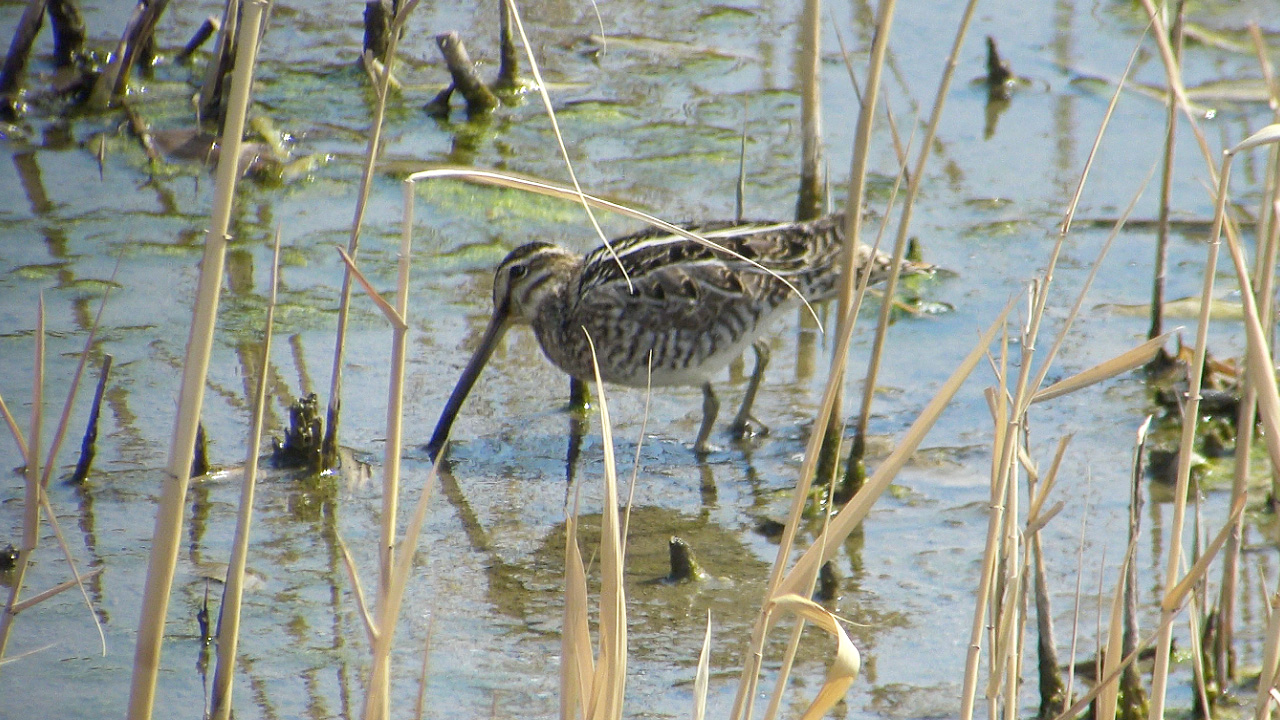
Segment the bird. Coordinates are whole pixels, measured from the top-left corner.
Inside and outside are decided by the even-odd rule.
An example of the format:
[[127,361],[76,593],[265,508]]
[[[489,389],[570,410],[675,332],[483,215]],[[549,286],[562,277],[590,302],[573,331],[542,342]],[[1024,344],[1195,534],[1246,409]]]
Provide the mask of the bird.
[[[496,266],[493,287],[493,312],[484,334],[451,393],[426,449],[436,458],[466,398],[502,336],[515,324],[529,325],[549,362],[569,375],[576,391],[595,378],[591,343],[597,354],[600,376],[605,383],[634,387],[702,386],[703,418],[693,448],[700,456],[714,449],[708,441],[720,406],[709,379],[752,346],[756,354],[756,366],[731,429],[741,436],[747,429],[754,398],[769,358],[768,347],[760,338],[774,318],[802,304],[801,296],[811,304],[831,299],[839,292],[844,236],[844,213],[834,213],[807,222],[723,221],[681,226],[719,247],[712,247],[657,227],[611,240],[583,256],[551,243],[534,241],[515,248]],[[892,257],[861,243],[856,250],[856,266],[860,271],[870,264],[869,284],[888,277]],[[905,260],[900,271],[905,275],[932,273],[934,266]]]

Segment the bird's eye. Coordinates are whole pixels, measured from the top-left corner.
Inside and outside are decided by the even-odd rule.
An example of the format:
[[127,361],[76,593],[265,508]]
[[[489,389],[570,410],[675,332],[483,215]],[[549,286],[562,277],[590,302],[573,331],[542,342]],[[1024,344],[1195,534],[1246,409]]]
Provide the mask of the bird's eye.
[[523,265],[516,265],[510,269],[510,278],[513,280],[517,280],[522,278],[527,275],[528,267]]

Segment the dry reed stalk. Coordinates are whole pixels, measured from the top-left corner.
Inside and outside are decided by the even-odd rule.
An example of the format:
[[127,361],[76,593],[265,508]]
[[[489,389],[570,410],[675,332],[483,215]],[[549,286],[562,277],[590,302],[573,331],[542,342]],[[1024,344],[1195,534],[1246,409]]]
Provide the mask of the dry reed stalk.
[[212,690],[212,706],[211,717],[215,720],[227,720],[230,716],[233,681],[236,667],[244,578],[252,519],[265,405],[278,286],[281,232],[278,226],[275,240],[266,316],[264,320],[260,370],[252,402],[252,414],[231,555],[227,570],[217,625],[217,659]]
[[15,607],[19,600],[26,573],[39,542],[40,478],[40,453],[43,412],[44,365],[45,357],[45,311],[42,291],[38,300],[32,387],[32,406],[28,441],[24,444],[22,436],[6,407],[5,414],[24,459],[24,491],[22,537],[9,595],[0,618],[0,660],[4,657],[13,620],[16,616]]
[[[1258,250],[1253,281],[1257,287],[1256,301],[1262,327],[1273,328],[1275,273],[1280,242],[1280,224],[1277,220],[1276,206],[1280,203],[1280,148],[1272,146],[1269,151],[1267,181],[1260,210],[1257,239]],[[1224,561],[1219,601],[1217,643],[1214,653],[1218,676],[1224,683],[1235,679],[1235,655],[1233,646],[1239,560],[1243,529],[1241,520],[1229,542]],[[1254,432],[1240,430],[1255,427],[1257,392],[1246,372],[1236,426],[1237,432],[1232,491],[1234,497],[1246,493]],[[1280,121],[1280,89],[1274,85],[1271,69],[1257,25],[1250,24],[1250,30],[1266,86],[1271,89],[1273,114]],[[1272,496],[1276,498],[1280,483],[1280,474],[1272,473]],[[1267,334],[1268,348],[1274,355],[1272,334]]]
[[820,48],[821,0],[805,0],[800,25],[799,87],[801,100],[801,158],[800,179],[795,217],[799,221],[811,220],[822,214],[824,179],[822,175],[822,120],[820,99]]
[[[1217,195],[1213,228],[1209,241],[1195,349],[1190,374],[1188,395],[1183,412],[1183,429],[1179,453],[1174,511],[1166,573],[1166,589],[1175,584],[1181,560],[1181,538],[1185,516],[1186,497],[1191,466],[1192,447],[1198,422],[1198,411],[1207,340],[1207,334],[1217,260],[1224,223],[1232,159],[1239,153],[1263,143],[1280,141],[1280,125],[1272,125],[1226,151],[1217,178]],[[1280,432],[1280,400],[1277,396],[1272,363],[1259,327],[1246,265],[1238,242],[1234,242],[1232,233],[1228,232],[1230,249],[1237,269],[1243,303],[1246,309],[1250,376],[1257,383],[1258,399],[1263,411],[1264,427]],[[1171,623],[1164,623],[1157,644],[1156,664],[1153,670],[1151,714],[1156,717],[1163,716],[1173,628]],[[1280,439],[1268,436],[1267,441],[1274,467],[1280,467]],[[1162,616],[1171,616],[1175,609],[1169,607],[1167,600],[1162,607]],[[1244,502],[1241,494],[1236,502]]]
[[[1227,189],[1225,182],[1221,182],[1216,171],[1216,164],[1207,142],[1187,99],[1177,57],[1165,34],[1161,15],[1150,0],[1142,0],[1144,7],[1155,29],[1154,35],[1165,70],[1170,92],[1186,118],[1201,151],[1211,180],[1219,185],[1219,195],[1225,194]],[[1153,699],[1152,714],[1162,713],[1164,708],[1164,695],[1167,679],[1162,676],[1167,675],[1168,660],[1167,655],[1167,638],[1162,637],[1158,655],[1152,691]],[[1213,239],[1215,246],[1218,240],[1221,223],[1220,219],[1215,216],[1215,227]],[[1258,712],[1269,712],[1261,702]],[[1245,396],[1249,400],[1249,389],[1246,383]],[[1228,163],[1229,153],[1223,161],[1224,165]],[[1264,401],[1259,392],[1258,402]],[[1273,460],[1273,474],[1277,465]],[[1273,481],[1273,489],[1280,486]],[[1256,372],[1249,371],[1250,376],[1256,375]],[[1237,151],[1245,148],[1237,146]],[[1179,516],[1175,512],[1175,520]],[[1251,359],[1246,364],[1252,364]],[[1200,373],[1198,367],[1195,372]],[[1238,447],[1237,452],[1242,452]],[[1227,622],[1233,622],[1233,618]],[[1157,696],[1157,688],[1160,692]]]
[[[960,52],[978,0],[969,0],[966,4],[956,31],[954,40],[942,74],[916,162],[908,177],[906,196],[902,205],[895,241],[890,272],[883,291],[886,300],[881,306],[869,360],[862,402],[855,430],[855,442],[862,443],[868,429],[872,400],[891,309],[890,299],[894,297],[902,260],[905,254],[915,202],[925,175],[925,169],[933,147],[945,102],[949,92]],[[854,452],[861,458],[860,448],[855,447]]]
[[[1179,108],[1171,95],[1166,100],[1166,129],[1162,159],[1162,169],[1157,227],[1157,247],[1154,262],[1149,337],[1155,337],[1163,333],[1163,310],[1165,291],[1167,249],[1169,237],[1174,153]],[[1179,0],[1174,27],[1174,58],[1181,58],[1183,36],[1182,27],[1185,2]]]
[[[397,578],[401,567],[412,555],[421,521],[416,514],[405,542],[408,546],[398,562],[395,551],[401,451],[404,369],[407,352],[409,277],[411,259],[414,184],[410,179],[403,185],[404,205],[398,267],[396,306],[392,306],[374,290],[357,268],[354,259],[338,248],[350,275],[359,281],[390,323],[393,329],[384,454],[383,489],[379,543],[378,582],[372,633],[372,665],[367,686],[363,715],[366,720],[388,717],[390,698],[390,652],[403,591],[403,580]],[[429,493],[429,484],[419,502],[418,513],[425,513],[425,501]]]
[[[1012,393],[1008,388],[1005,372],[1000,372],[1001,384],[997,397],[993,446],[992,505],[970,636],[961,701],[960,720],[971,720],[976,699],[978,664],[987,610],[999,595],[992,592],[997,571],[1002,565],[1000,538],[1007,533],[1005,506],[1003,501],[1017,484],[1012,481],[1021,447],[1018,431],[1026,426],[1026,414],[1046,376],[1109,246],[1109,239],[1096,260],[1074,309],[1042,363],[1040,372],[1032,379],[1030,374],[1040,327],[1047,304],[1054,271],[1097,151],[1137,54],[1136,48],[1112,98],[1087,159],[1074,195],[1068,206],[1045,271],[1032,285],[1028,320],[1022,331],[1019,371]],[[1125,363],[1114,360],[1103,364],[1115,372],[1120,372]],[[1121,218],[1114,233],[1118,232],[1125,218]],[[1098,381],[1102,377],[1093,377],[1087,384]],[[1009,683],[1016,683],[1017,679],[1010,676]],[[1136,195],[1125,215],[1136,201]]]
[[[926,407],[890,454],[854,498],[832,519],[829,527],[806,551],[790,570],[786,569],[796,531],[799,526],[823,433],[832,405],[832,398],[841,389],[836,377],[829,377],[822,402],[809,439],[786,527],[780,541],[778,555],[770,575],[761,613],[754,627],[731,717],[735,719],[752,717],[750,699],[754,697],[763,655],[764,639],[770,624],[769,611],[771,600],[787,594],[803,594],[803,589],[811,583],[822,563],[830,558],[865,517],[874,503],[885,490],[976,366],[1012,308],[1012,302],[1006,306]],[[836,340],[846,354],[851,337],[847,331]]]
[[[805,625],[802,615],[799,620],[792,630],[775,683],[775,690],[770,696],[769,706],[766,711],[766,717],[776,717]],[[837,506],[837,484],[835,480],[836,467],[822,468],[821,449],[814,451],[812,457],[818,458],[816,465],[818,469],[809,468],[802,471],[808,479],[803,483],[803,494],[798,486],[794,491],[807,499],[811,482],[816,478],[827,485],[825,507]],[[837,357],[848,358],[848,348],[860,309],[869,285],[871,265],[867,265],[861,271],[851,315],[853,319],[841,337],[846,339],[844,350],[838,352]],[[887,200],[886,216],[893,207],[905,172],[898,172]],[[860,489],[865,473],[848,470],[845,477],[855,476],[857,487],[853,487],[854,483],[847,482],[839,489],[843,493]],[[807,580],[806,596],[811,597],[819,577],[816,570]],[[799,525],[785,528],[786,545],[793,544]],[[838,434],[832,453],[836,459],[843,454],[841,438]],[[887,225],[881,224],[873,246],[878,250]],[[830,518],[829,514],[824,514],[821,537],[825,538],[825,534]],[[831,418],[829,414],[826,418],[815,423],[814,428],[826,427]],[[832,391],[843,391],[842,387],[830,383]]]
[[156,517],[141,610],[130,693],[128,717],[132,720],[151,718],[170,593],[182,534],[183,512],[207,374],[222,280],[230,215],[238,176],[238,166],[262,19],[267,2],[252,0],[245,7],[232,83],[217,170],[213,206],[197,290],[197,301],[184,364],[178,414],[170,447],[168,468]]
[[[873,122],[880,92],[881,79],[897,0],[882,0],[878,6],[865,86],[855,130],[845,217],[845,246],[842,261],[842,279],[837,304],[837,325],[842,331],[855,322],[854,309],[857,247],[861,237],[862,209],[865,197],[867,168]],[[833,475],[838,461],[837,452],[838,439],[843,427],[843,393],[832,398],[834,404],[824,427],[825,435],[819,458],[818,473],[827,478]],[[829,372],[843,388],[847,356],[832,356]]]
[[[1231,525],[1244,510],[1245,502],[1237,501],[1231,508],[1227,522],[1206,548],[1205,554],[1194,563],[1180,582],[1171,588],[1162,601],[1162,607],[1177,608],[1185,601],[1187,597],[1204,579],[1213,560],[1221,550],[1231,531]],[[1153,644],[1161,633],[1165,632],[1174,618],[1174,613],[1162,617],[1159,625],[1154,632],[1146,637],[1110,672],[1100,673],[1092,689],[1077,699],[1072,705],[1056,716],[1053,720],[1070,720],[1076,717],[1093,702],[1108,685],[1115,683],[1123,672],[1136,661],[1141,650]]]
[[[381,142],[386,107],[399,38],[409,16],[418,4],[418,0],[409,0],[396,14],[391,24],[389,45],[377,88],[378,93],[371,129],[346,253],[353,259],[357,258],[362,227]],[[350,302],[352,277],[349,270],[344,272],[339,298],[338,318],[335,333],[335,344],[321,461],[322,466],[328,468],[336,467],[338,460],[338,434],[342,389],[342,370]]]

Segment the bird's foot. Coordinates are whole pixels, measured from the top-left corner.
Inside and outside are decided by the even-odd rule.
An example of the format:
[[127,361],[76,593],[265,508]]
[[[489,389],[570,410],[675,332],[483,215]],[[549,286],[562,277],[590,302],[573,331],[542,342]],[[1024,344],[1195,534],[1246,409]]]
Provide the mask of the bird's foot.
[[730,427],[731,436],[736,440],[743,440],[758,437],[763,437],[769,435],[771,431],[769,427],[752,415],[748,415],[747,417],[740,420],[736,420]]
[[693,450],[696,456],[700,459],[704,459],[710,454],[724,451],[723,447],[713,444],[706,440],[699,440],[693,446]]

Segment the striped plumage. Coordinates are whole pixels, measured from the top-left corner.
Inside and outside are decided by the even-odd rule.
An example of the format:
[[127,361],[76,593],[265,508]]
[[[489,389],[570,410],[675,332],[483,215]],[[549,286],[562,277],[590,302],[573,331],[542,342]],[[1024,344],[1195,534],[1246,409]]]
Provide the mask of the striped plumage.
[[[494,286],[494,315],[481,342],[448,402],[429,446],[434,453],[443,443],[458,409],[504,330],[516,322],[530,325],[550,362],[581,382],[594,379],[588,333],[594,343],[603,381],[630,386],[702,385],[704,393],[704,419],[695,449],[704,451],[718,405],[708,379],[753,344],[774,317],[800,304],[800,297],[775,276],[730,254],[654,228],[618,239],[581,257],[551,243],[531,242],[512,251],[496,268]],[[692,232],[757,263],[787,280],[812,303],[830,299],[838,292],[844,219],[838,214],[803,223],[716,223],[685,226]],[[858,248],[858,267],[872,261],[871,283],[887,277],[891,258],[864,245]],[[750,411],[749,396],[734,425],[744,425]],[[927,272],[928,266],[906,262],[904,273]]]

